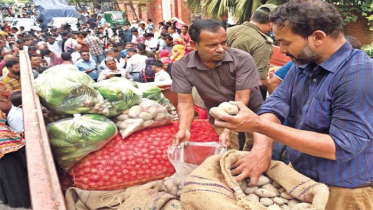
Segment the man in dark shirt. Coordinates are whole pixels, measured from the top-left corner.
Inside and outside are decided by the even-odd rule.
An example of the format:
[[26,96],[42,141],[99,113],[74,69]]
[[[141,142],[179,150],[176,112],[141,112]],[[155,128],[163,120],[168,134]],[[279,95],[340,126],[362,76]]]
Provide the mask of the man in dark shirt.
[[[237,182],[250,176],[250,185],[256,185],[259,176],[268,169],[272,154],[273,139],[288,146],[291,163],[295,170],[316,181],[328,185],[330,194],[325,210],[354,209],[372,209],[373,199],[373,139],[373,119],[371,114],[373,110],[373,84],[373,61],[362,50],[354,50],[343,34],[343,20],[337,9],[332,5],[320,0],[292,0],[280,6],[272,13],[270,18],[273,23],[273,31],[280,44],[280,51],[291,57],[295,65],[291,67],[284,80],[266,101],[259,112],[259,116],[252,112],[240,103],[236,103],[241,111],[235,116],[216,116],[223,121],[215,121],[216,125],[237,131],[249,131],[254,132],[254,148],[250,153],[234,164],[237,168],[232,171],[232,175],[237,175]],[[288,127],[281,125],[286,119]]]
[[92,30],[97,27],[97,22],[96,15],[94,14],[92,14],[88,20],[87,22],[89,25],[90,29],[92,29]]
[[[178,92],[178,112],[180,121],[179,130],[174,139],[174,145],[190,140],[190,128],[194,115],[194,103],[192,95],[192,87],[195,86],[207,109],[218,106],[220,103],[234,100],[241,101],[252,109],[258,111],[263,101],[259,88],[261,84],[258,71],[251,55],[241,50],[231,48],[227,48],[227,34],[223,25],[219,22],[215,20],[203,20],[194,22],[190,28],[191,45],[195,50],[172,65],[172,91]],[[233,149],[239,149],[237,136],[232,133],[227,129],[217,129],[220,134],[220,141],[233,138],[231,145],[226,145]],[[214,119],[210,116],[210,122],[213,123]]]
[[165,45],[164,49],[169,51],[169,53],[171,53],[174,45],[173,40],[173,38],[169,35],[165,37],[166,47]]
[[122,45],[122,48],[125,48],[125,44],[132,41],[132,33],[129,27],[129,24],[127,23],[125,23],[122,31],[121,41]]

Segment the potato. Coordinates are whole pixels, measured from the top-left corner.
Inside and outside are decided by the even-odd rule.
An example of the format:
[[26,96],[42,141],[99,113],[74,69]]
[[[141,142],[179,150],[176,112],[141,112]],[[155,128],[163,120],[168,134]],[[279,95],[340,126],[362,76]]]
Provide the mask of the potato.
[[165,116],[165,114],[163,113],[158,113],[156,117],[155,118],[156,121],[159,121],[164,120]]
[[144,121],[143,125],[145,126],[143,127],[148,127],[154,124],[154,121],[152,120],[146,120],[147,121]]
[[267,177],[262,175],[262,176],[259,177],[258,184],[256,185],[261,186],[267,184],[270,182],[269,178],[267,178]]
[[307,203],[300,203],[298,204],[297,204],[290,209],[294,210],[298,210],[311,209],[315,209],[311,204]]
[[281,185],[275,181],[272,182],[274,183],[272,183],[274,187],[279,188],[281,188]]
[[280,188],[279,191],[280,193],[285,192],[287,191],[283,188]]
[[246,195],[254,193],[258,188],[259,187],[246,187],[245,191],[244,189],[245,194],[248,194]]
[[260,198],[260,203],[264,205],[265,206],[269,206],[273,205],[273,201],[269,198]]
[[285,192],[282,192],[281,195],[282,198],[289,199],[287,200],[293,199],[293,195],[292,197],[289,193]]
[[124,121],[120,123],[118,127],[120,129],[127,129],[128,125],[126,121]]
[[121,113],[124,114],[128,115],[129,111],[129,109],[126,110]]
[[298,200],[294,199],[293,199],[288,202],[288,206],[291,208],[296,205],[300,203]]
[[258,196],[254,194],[249,194],[251,195],[247,195],[246,197],[248,201],[255,202],[259,202],[259,197]]
[[130,108],[128,113],[129,117],[134,118],[135,118],[140,114],[142,110],[141,106],[137,106],[139,105],[135,106],[134,106]]
[[274,202],[276,204],[280,206],[285,204],[289,201],[288,200],[283,198],[277,197],[276,197],[272,199]]
[[222,103],[217,107],[223,110],[227,113],[231,115],[236,115],[239,111],[237,106],[232,104],[228,102],[224,102]]
[[247,187],[247,185],[248,185],[246,180],[244,180],[246,179],[242,180],[240,184],[240,188],[244,191]]
[[119,125],[124,121],[118,121],[116,124],[117,127],[119,127]]
[[283,205],[282,204],[281,209],[286,210],[291,210],[291,208],[287,205]]
[[281,210],[281,207],[275,204],[273,205],[271,205],[266,209],[271,210]]
[[256,191],[255,189],[255,194],[262,198],[269,198],[276,197],[276,193],[266,189],[257,189]]
[[126,114],[122,114],[117,117],[117,118],[119,121],[123,121],[129,119],[129,116]]
[[211,116],[212,116],[217,119],[219,119],[217,116],[217,114],[222,115],[227,115],[227,113],[223,110],[217,107],[212,107],[214,108],[211,108],[209,112]]
[[149,107],[148,106],[147,112],[152,115],[153,119],[154,118],[157,116],[158,112],[158,111],[157,107],[153,106]]
[[279,190],[271,184],[266,184],[261,187],[261,188],[269,190],[275,192],[278,197],[280,194]]
[[151,114],[147,112],[142,112],[137,116],[143,119],[144,121],[149,120],[151,120],[153,118],[152,114]]

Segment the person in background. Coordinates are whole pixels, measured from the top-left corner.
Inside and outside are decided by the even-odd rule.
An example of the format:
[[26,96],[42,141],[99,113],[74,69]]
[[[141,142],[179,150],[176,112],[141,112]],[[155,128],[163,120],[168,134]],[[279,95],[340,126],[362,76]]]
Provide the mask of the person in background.
[[73,65],[71,53],[67,52],[65,52],[61,54],[61,57],[63,61],[61,64],[62,65]]
[[184,25],[181,27],[181,31],[180,38],[182,38],[185,43],[189,43],[191,41],[190,36],[188,33],[188,31],[189,27],[186,25]]
[[44,72],[48,67],[42,67],[41,65],[42,59],[40,55],[41,54],[30,54],[29,57],[30,57],[30,61],[33,72],[34,71],[38,72],[39,74]]
[[153,53],[155,53],[157,49],[158,45],[158,43],[156,39],[154,38],[154,34],[148,33],[147,32],[144,36],[146,48],[146,50],[151,51]]
[[98,77],[97,65],[96,64],[94,60],[90,58],[90,56],[89,51],[85,50],[82,50],[80,51],[81,59],[74,63],[74,64],[80,71],[85,73],[89,75],[94,81],[97,81]]
[[163,49],[167,50],[171,55],[172,50],[174,46],[174,39],[170,36],[166,36],[165,38],[165,42],[166,44]]
[[171,80],[171,78],[169,74],[165,71],[164,72],[163,65],[164,67],[163,63],[159,60],[153,60],[150,65],[151,65],[153,70],[155,73],[155,75],[154,82],[167,81]]
[[[83,48],[81,44],[77,44],[76,47],[76,51],[72,53],[71,52],[72,62],[74,63],[81,59],[81,56],[80,51],[84,49]],[[90,51],[88,50],[86,49],[86,51]]]
[[105,26],[106,24],[106,19],[102,16],[98,16],[98,25],[101,26]]
[[15,59],[15,56],[11,54],[7,54],[3,57],[5,58],[0,62],[0,67],[1,75],[4,75],[8,73],[9,71],[5,65],[7,61]]
[[131,26],[127,23],[125,23],[123,27],[121,41],[122,45],[123,43],[122,47],[125,48],[125,44],[128,42],[131,42],[132,40],[132,33],[129,27]]
[[171,26],[168,28],[168,32],[170,35],[174,40],[180,38],[180,35],[177,33],[176,28],[175,26]]
[[143,36],[139,34],[138,30],[136,28],[132,28],[134,29],[131,29],[132,35],[132,40],[131,42],[135,44],[144,43],[145,41],[144,37]]
[[131,75],[124,69],[122,68],[117,68],[117,66],[114,58],[110,57],[106,57],[104,61],[105,61],[105,65],[109,68],[107,69],[102,71],[99,76],[97,80],[97,81],[101,81],[107,79],[109,79],[113,77],[122,77],[128,79],[132,79]]
[[3,83],[0,83],[0,109],[2,112],[6,114],[9,113],[10,110],[12,106],[12,104],[10,100],[10,97],[13,91],[8,89]]
[[[125,65],[125,62],[121,57],[118,61],[117,58],[119,53],[118,49],[113,47],[113,48],[105,50],[105,53],[106,57],[114,58],[115,61],[117,65],[117,68],[120,69]],[[105,59],[104,61],[102,61],[98,67],[99,72],[103,71],[104,70],[109,68],[106,65]]]
[[174,63],[175,62],[179,60],[184,57],[185,52],[185,48],[184,45],[183,45],[178,44],[174,46],[171,53],[171,59]]
[[154,52],[153,54],[151,51],[146,50],[146,48],[145,44],[139,43],[141,44],[137,44],[138,53],[139,55],[143,55],[149,58],[155,58]]
[[56,42],[55,37],[51,36],[48,36],[47,39],[47,45],[49,50],[52,51],[59,53],[59,54],[62,53],[62,49],[61,48],[58,44],[58,42]]
[[22,104],[22,98],[21,91],[15,91],[11,94],[10,98],[11,104],[12,102],[12,107],[7,116],[7,122],[8,124],[11,128],[19,133],[23,133],[24,131],[23,113]]
[[147,26],[145,30],[145,33],[149,33],[154,34],[155,30],[155,27],[151,19],[148,19],[146,20]]
[[6,86],[9,90],[21,90],[20,75],[20,65],[18,60],[10,60],[6,62],[6,67],[8,68],[9,72],[1,77],[0,80],[1,80],[0,82]]
[[129,58],[127,61],[127,71],[132,77],[134,81],[139,81],[139,75],[146,66],[145,60],[149,58],[148,57],[143,55],[137,54],[137,50],[135,48],[131,48],[127,50],[127,55],[128,53]]
[[91,36],[86,32],[82,32],[82,34],[84,38],[84,43],[89,47],[89,51],[92,57],[96,63],[101,63],[102,59],[103,61],[105,57],[104,54],[103,46],[104,44],[102,40],[101,40],[97,37]]
[[146,32],[145,25],[145,23],[144,22],[140,22],[139,27],[137,30],[140,36],[144,36]]
[[50,59],[49,67],[52,67],[57,65],[62,64],[63,61],[61,57],[58,53],[50,51],[51,50],[46,49],[42,49],[41,51],[40,49],[40,53],[42,57],[46,57]]
[[71,53],[75,51],[76,49],[76,45],[78,44],[75,38],[76,35],[72,33],[69,33],[66,35],[67,39],[65,42],[64,47],[64,52],[67,52]]
[[262,85],[260,88],[262,95],[264,101],[267,95],[267,79],[269,66],[269,62],[273,52],[273,48],[272,46],[273,40],[269,36],[265,35],[272,30],[272,23],[269,19],[269,13],[274,10],[278,6],[271,4],[264,4],[256,9],[249,21],[246,21],[241,25],[234,26],[227,29],[228,35],[228,46],[234,48],[240,49],[251,54],[254,59],[261,79]]
[[[163,22],[159,22],[158,24],[159,30],[160,32],[164,32],[162,31],[164,26],[165,26],[165,23]],[[168,31],[163,31],[166,32]]]

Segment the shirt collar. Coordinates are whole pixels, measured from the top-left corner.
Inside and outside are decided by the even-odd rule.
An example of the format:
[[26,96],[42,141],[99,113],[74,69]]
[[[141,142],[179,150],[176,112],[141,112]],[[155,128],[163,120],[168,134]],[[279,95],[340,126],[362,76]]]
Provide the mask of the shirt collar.
[[[330,57],[322,63],[319,66],[323,68],[323,69],[332,73],[333,73],[338,70],[338,68],[342,62],[343,62],[349,57],[353,50],[352,46],[351,45],[347,40],[346,43],[341,47]],[[305,72],[308,76],[307,71],[308,69],[312,69],[316,67],[315,63],[309,63],[311,64],[299,65],[299,69],[302,70],[307,70],[303,72]]]
[[[187,68],[191,68],[195,67],[200,70],[211,70],[211,69],[202,64],[198,55],[198,51],[193,51],[193,52],[189,54],[192,54],[189,59],[187,64]],[[223,64],[221,63],[229,62],[233,62],[233,60],[232,56],[228,53],[228,47],[224,54],[223,59],[217,63],[215,67],[221,66]]]

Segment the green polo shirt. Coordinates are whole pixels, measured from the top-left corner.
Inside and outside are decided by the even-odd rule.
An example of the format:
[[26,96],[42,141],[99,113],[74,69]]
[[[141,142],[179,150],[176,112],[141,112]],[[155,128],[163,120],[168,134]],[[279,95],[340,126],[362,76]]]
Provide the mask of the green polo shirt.
[[254,59],[256,65],[259,72],[260,77],[261,81],[267,79],[269,66],[269,62],[273,52],[272,44],[273,40],[269,37],[260,31],[260,29],[256,25],[246,21],[241,25],[236,26],[228,28],[227,32],[228,34],[228,46],[234,48],[240,49],[251,54]]

